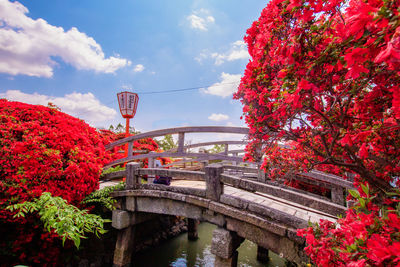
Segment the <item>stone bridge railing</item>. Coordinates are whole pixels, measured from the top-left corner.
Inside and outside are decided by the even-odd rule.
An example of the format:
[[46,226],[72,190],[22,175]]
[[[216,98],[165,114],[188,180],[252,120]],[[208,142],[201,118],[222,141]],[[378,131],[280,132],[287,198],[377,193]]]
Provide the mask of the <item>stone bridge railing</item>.
[[[214,143],[221,144],[225,144],[226,152],[221,154],[191,153],[185,152],[189,148],[198,146],[201,144],[187,145],[185,147],[185,135],[189,133],[223,133],[247,135],[250,129],[243,127],[206,126],[195,126],[193,127],[182,127],[158,130],[148,132],[139,134],[122,139],[112,143],[106,146],[106,149],[109,150],[115,147],[128,144],[128,157],[116,160],[108,164],[105,168],[120,164],[136,160],[147,158],[151,159],[161,157],[182,157],[195,158],[199,160],[226,160],[238,162],[242,162],[243,161],[242,157],[228,155],[228,144],[242,144],[246,142],[242,141],[226,141],[208,142],[209,145]],[[137,140],[168,135],[169,134],[178,134],[178,145],[177,150],[160,153],[150,152],[150,153],[132,156],[133,150],[133,142]],[[202,143],[201,146],[205,146],[206,143]]]
[[[302,191],[276,185],[237,177],[223,173],[224,166],[213,164],[205,167],[205,172],[164,169],[142,169],[138,163],[128,163],[125,171],[117,172],[107,178],[126,176],[126,186],[125,190],[114,192],[113,196],[119,200],[119,208],[113,212],[113,226],[120,230],[114,256],[114,266],[122,266],[130,262],[130,253],[131,245],[128,241],[133,233],[135,225],[146,220],[147,213],[166,214],[186,217],[192,220],[206,221],[215,224],[219,227],[214,234],[216,239],[213,238],[212,251],[216,256],[216,266],[226,266],[225,263],[234,261],[236,250],[243,238],[251,240],[261,247],[282,255],[289,260],[298,263],[303,263],[306,259],[303,253],[304,240],[295,235],[296,229],[307,227],[307,221],[294,215],[256,203],[246,199],[224,194],[224,185],[247,191],[267,194],[285,201],[298,204],[305,208],[316,210],[332,218],[344,213],[346,208],[327,199]],[[184,179],[205,181],[205,189],[169,186],[154,184],[142,184],[143,175],[153,176],[151,175],[167,176]]]

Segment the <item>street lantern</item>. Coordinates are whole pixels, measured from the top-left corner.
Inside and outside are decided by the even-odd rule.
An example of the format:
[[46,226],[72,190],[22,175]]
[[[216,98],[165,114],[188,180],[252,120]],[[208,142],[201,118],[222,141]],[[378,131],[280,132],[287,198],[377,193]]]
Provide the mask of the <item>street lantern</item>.
[[117,94],[120,111],[122,115],[123,118],[127,118],[129,119],[134,117],[136,112],[138,101],[139,99],[138,94],[126,91],[125,92],[121,92]]
[[[137,108],[139,98],[137,94],[131,92],[125,91],[117,94],[118,101],[120,110],[122,117],[126,119],[126,132],[125,137],[129,137],[129,120],[135,116]],[[125,157],[129,156],[128,155],[128,144],[126,144],[125,151]]]

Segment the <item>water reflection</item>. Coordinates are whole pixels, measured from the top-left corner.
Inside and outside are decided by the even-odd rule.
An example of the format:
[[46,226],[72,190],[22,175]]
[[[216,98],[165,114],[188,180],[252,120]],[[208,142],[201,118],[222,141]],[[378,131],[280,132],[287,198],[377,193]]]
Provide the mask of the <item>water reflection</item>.
[[[203,223],[198,226],[199,239],[196,241],[189,241],[186,234],[182,234],[170,240],[155,248],[134,255],[132,266],[139,267],[141,266],[146,267],[150,266],[159,267],[169,266],[174,267],[213,267],[215,256],[210,252],[211,247],[212,231],[217,227],[207,223]],[[261,263],[256,260],[257,246],[253,243],[247,240],[242,243],[238,250],[239,254],[238,262],[238,266],[245,267],[278,266],[285,266],[285,261],[278,256],[270,252],[270,261],[267,265]]]

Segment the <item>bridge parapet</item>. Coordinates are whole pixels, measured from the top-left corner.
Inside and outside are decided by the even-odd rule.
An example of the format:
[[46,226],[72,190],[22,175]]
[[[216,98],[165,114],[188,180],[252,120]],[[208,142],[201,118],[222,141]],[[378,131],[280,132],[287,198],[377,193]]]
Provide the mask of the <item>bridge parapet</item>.
[[[259,174],[260,170],[255,168],[231,165],[224,165],[217,168],[222,168],[224,172],[221,172],[218,177],[222,184],[231,186],[240,189],[252,192],[257,192],[264,193],[303,205],[315,208],[324,212],[335,215],[338,214],[343,214],[344,210],[343,206],[347,204],[344,199],[346,189],[352,188],[352,183],[344,180],[340,177],[316,171],[306,173],[296,174],[294,179],[321,186],[332,191],[330,199],[301,190],[286,186],[276,181],[257,179],[259,180],[249,179],[246,177],[238,177],[225,172],[227,170],[233,170],[242,174],[246,173],[255,174]],[[128,163],[126,171],[121,171],[114,173],[107,174],[103,179],[112,179],[129,176],[130,177],[136,177],[131,179],[137,179],[136,186],[140,185],[140,179],[137,177],[146,175],[153,176],[175,177],[174,179],[196,180],[205,181],[206,173],[199,171],[192,171],[173,169],[147,168],[140,168],[139,163]],[[133,184],[130,186],[131,178],[127,179],[128,189],[134,189]],[[213,180],[209,180],[207,183],[211,189],[215,187],[211,184]]]
[[[192,219],[210,222],[243,238],[249,239],[260,246],[282,254],[290,260],[299,263],[304,261],[305,257],[302,253],[302,246],[304,246],[304,240],[296,235],[296,229],[307,227],[307,220],[317,221],[321,218],[335,220],[337,214],[343,214],[346,208],[330,201],[293,190],[233,176],[223,173],[223,165],[213,164],[206,167],[204,172],[167,169],[141,169],[139,163],[129,163],[125,171],[118,174],[126,177],[126,190],[114,192],[113,196],[120,200],[119,210],[114,211],[113,220],[113,226],[121,231],[117,241],[116,255],[125,259],[117,264],[125,264],[129,249],[129,245],[123,235],[132,233],[126,229],[142,221],[137,217],[141,214],[166,214],[186,217]],[[142,184],[142,175],[150,175],[171,176],[176,178],[200,181],[206,185],[202,188],[196,188],[177,186],[169,186],[157,184]],[[263,196],[284,202],[289,202],[298,208],[293,212],[267,205],[263,202],[256,201],[242,194],[238,196],[229,193],[232,187],[252,195]],[[303,216],[299,213],[301,209],[307,214],[321,214]],[[232,250],[226,255],[235,255]],[[226,259],[220,261],[225,262]]]

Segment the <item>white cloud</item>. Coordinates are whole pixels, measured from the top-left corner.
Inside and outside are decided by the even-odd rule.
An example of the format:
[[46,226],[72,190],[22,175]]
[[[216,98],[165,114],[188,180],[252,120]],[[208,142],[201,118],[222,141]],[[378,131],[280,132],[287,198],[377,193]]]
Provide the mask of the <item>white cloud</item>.
[[225,114],[217,113],[219,114],[214,113],[208,117],[208,119],[213,121],[220,122],[218,121],[228,120],[229,118],[229,116]]
[[208,58],[209,56],[209,54],[205,51],[204,51],[199,54],[200,55],[194,58],[197,62],[201,64],[203,61],[204,60]]
[[89,70],[106,73],[113,73],[120,68],[132,64],[129,60],[121,58],[117,55],[106,58],[101,47],[93,38],[88,36],[74,27],[67,31],[62,28],[51,25],[41,18],[35,20],[25,15],[30,11],[19,2],[10,2],[6,0],[0,0],[0,72],[16,75],[21,74],[30,76],[45,77],[51,77],[53,74],[53,69],[57,64],[51,57],[60,57],[64,62],[73,66],[78,69]]
[[133,70],[135,72],[142,72],[145,68],[142,64],[139,64],[135,65],[135,66]]
[[239,40],[231,44],[231,48],[228,52],[220,54],[219,53],[215,53],[211,54],[211,57],[215,59],[215,63],[216,65],[220,65],[226,61],[231,61],[243,59],[249,59],[249,55],[246,44],[242,41]]
[[217,83],[216,83],[212,85],[206,89],[200,89],[203,93],[220,96],[224,98],[229,96],[233,94],[236,91],[239,84],[241,78],[241,74],[232,74],[224,73],[224,71],[221,75],[221,82]]
[[215,22],[215,18],[212,16],[207,16],[206,20],[208,21],[206,22],[214,23]]
[[209,11],[205,9],[201,9],[197,11],[195,11],[190,15],[185,18],[190,22],[190,27],[194,29],[197,29],[203,31],[207,31],[209,26],[214,23],[215,23],[215,19],[213,16],[209,15]]
[[104,105],[91,93],[75,93],[68,94],[63,97],[53,97],[36,93],[30,94],[24,93],[18,90],[9,90],[4,93],[0,93],[0,98],[5,98],[11,101],[17,101],[32,104],[46,105],[50,102],[61,108],[61,111],[73,116],[78,117],[93,125],[103,121],[113,119],[117,115],[117,111]]

